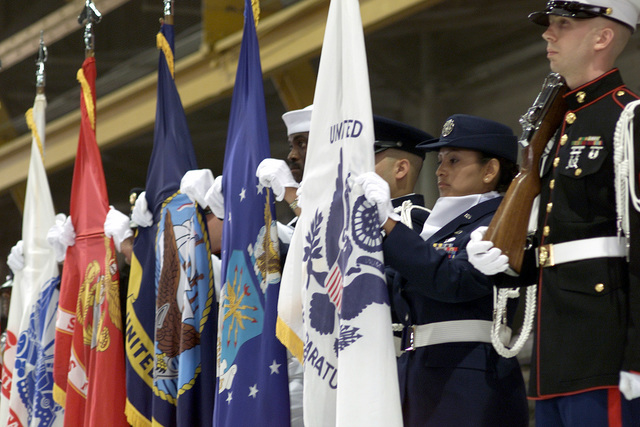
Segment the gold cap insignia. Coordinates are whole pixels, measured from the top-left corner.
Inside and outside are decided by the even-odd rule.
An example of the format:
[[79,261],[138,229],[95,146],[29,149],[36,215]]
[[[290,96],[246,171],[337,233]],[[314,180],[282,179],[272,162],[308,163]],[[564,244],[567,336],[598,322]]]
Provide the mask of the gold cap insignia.
[[454,126],[454,122],[453,119],[449,119],[444,123],[441,136],[444,137],[450,135],[453,130]]

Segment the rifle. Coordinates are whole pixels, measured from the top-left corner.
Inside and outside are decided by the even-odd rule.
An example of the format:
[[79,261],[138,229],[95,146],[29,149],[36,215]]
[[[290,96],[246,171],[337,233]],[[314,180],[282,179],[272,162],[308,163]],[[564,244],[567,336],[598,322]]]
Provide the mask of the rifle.
[[556,73],[550,73],[546,78],[538,95],[533,104],[519,120],[524,132],[518,141],[524,148],[522,160],[518,173],[510,185],[484,236],[484,240],[489,240],[505,254],[509,257],[509,264],[512,270],[519,274],[521,269],[528,230],[529,219],[534,199],[540,192],[540,159],[545,147],[562,122],[567,108],[566,103],[562,95],[566,92],[566,86],[561,76]]

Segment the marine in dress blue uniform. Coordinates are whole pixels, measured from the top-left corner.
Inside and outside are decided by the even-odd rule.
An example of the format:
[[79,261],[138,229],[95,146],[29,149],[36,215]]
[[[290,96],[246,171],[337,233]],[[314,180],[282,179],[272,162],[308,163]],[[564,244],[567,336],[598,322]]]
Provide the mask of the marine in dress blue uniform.
[[[410,347],[397,359],[405,426],[528,426],[528,414],[524,383],[518,360],[500,357],[490,344],[489,331],[493,309],[493,280],[471,267],[465,249],[472,231],[483,225],[488,225],[502,198],[495,194],[478,196],[479,203],[472,204],[426,240],[401,223],[397,223],[383,242],[385,262],[397,271],[390,276],[395,314],[406,326],[405,347]],[[456,115],[448,120],[439,139],[424,144],[429,150],[437,150],[441,147],[456,147],[477,150],[491,157],[503,157],[515,163],[517,155],[516,138],[510,129],[495,122],[470,116]]]
[[[640,400],[636,399],[630,401],[621,396],[618,387],[621,370],[640,372],[640,335],[638,331],[640,306],[638,274],[630,274],[630,266],[640,264],[637,252],[632,251],[631,265],[627,259],[626,241],[618,235],[614,179],[614,133],[617,120],[626,104],[639,98],[623,83],[619,70],[614,68],[595,78],[573,86],[568,78],[569,91],[564,95],[568,108],[561,126],[548,146],[541,165],[541,189],[536,238],[538,248],[527,255],[520,284],[538,283],[538,310],[535,324],[529,395],[536,400],[536,425],[573,426],[640,425]],[[623,0],[599,0],[592,3],[549,1],[545,10],[530,14],[529,19],[538,24],[549,26],[552,15],[560,33],[566,32],[560,17],[567,17],[577,22],[593,18],[611,20],[634,30],[640,8],[640,2]],[[545,38],[553,51],[559,35],[550,32]],[[637,212],[632,212],[632,223],[637,221]]]

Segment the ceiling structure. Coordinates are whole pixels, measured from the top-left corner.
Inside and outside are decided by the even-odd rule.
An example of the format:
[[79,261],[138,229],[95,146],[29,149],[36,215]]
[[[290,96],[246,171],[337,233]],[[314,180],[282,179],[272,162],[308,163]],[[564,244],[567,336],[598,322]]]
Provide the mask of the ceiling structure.
[[[526,21],[527,14],[544,6],[544,0],[360,0],[369,67],[369,75],[374,113],[401,120],[437,135],[445,118],[454,113],[475,114],[504,122],[518,132],[518,118],[533,101],[548,70],[540,28]],[[41,30],[48,48],[46,68],[47,123],[45,163],[56,211],[68,213],[72,172],[79,127],[79,87],[75,76],[84,58],[83,30],[76,20],[86,0],[0,1],[0,241],[0,275],[8,272],[3,260],[20,236],[24,191],[31,138],[23,116],[35,98],[35,63]],[[163,0],[93,0],[104,16],[95,29],[95,53],[97,68],[97,138],[101,148],[110,203],[127,212],[129,188],[143,186],[152,146],[158,52],[154,43],[163,9]],[[176,43],[176,83],[184,105],[199,166],[210,168],[216,176],[221,173],[231,96],[241,38],[243,0],[178,0],[174,2]],[[258,29],[265,86],[265,98],[273,157],[286,157],[285,128],[279,116],[287,110],[311,104],[329,0],[262,0]],[[626,71],[640,68],[637,36],[633,38],[620,64],[630,87],[640,93],[640,77]],[[427,166],[420,189],[433,199],[432,168]]]

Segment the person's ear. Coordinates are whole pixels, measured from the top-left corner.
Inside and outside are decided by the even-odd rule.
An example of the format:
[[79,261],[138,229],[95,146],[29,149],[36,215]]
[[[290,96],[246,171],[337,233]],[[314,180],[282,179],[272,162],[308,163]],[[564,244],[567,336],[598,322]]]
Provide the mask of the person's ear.
[[403,158],[397,160],[394,167],[395,169],[395,176],[396,180],[398,180],[402,179],[408,175],[411,167],[410,163],[407,159]]
[[615,33],[613,29],[609,27],[601,27],[598,31],[595,37],[594,50],[599,51],[604,49],[610,45],[614,41]]
[[487,184],[491,183],[498,178],[500,170],[500,163],[498,159],[492,158],[484,165],[483,178],[483,182]]

